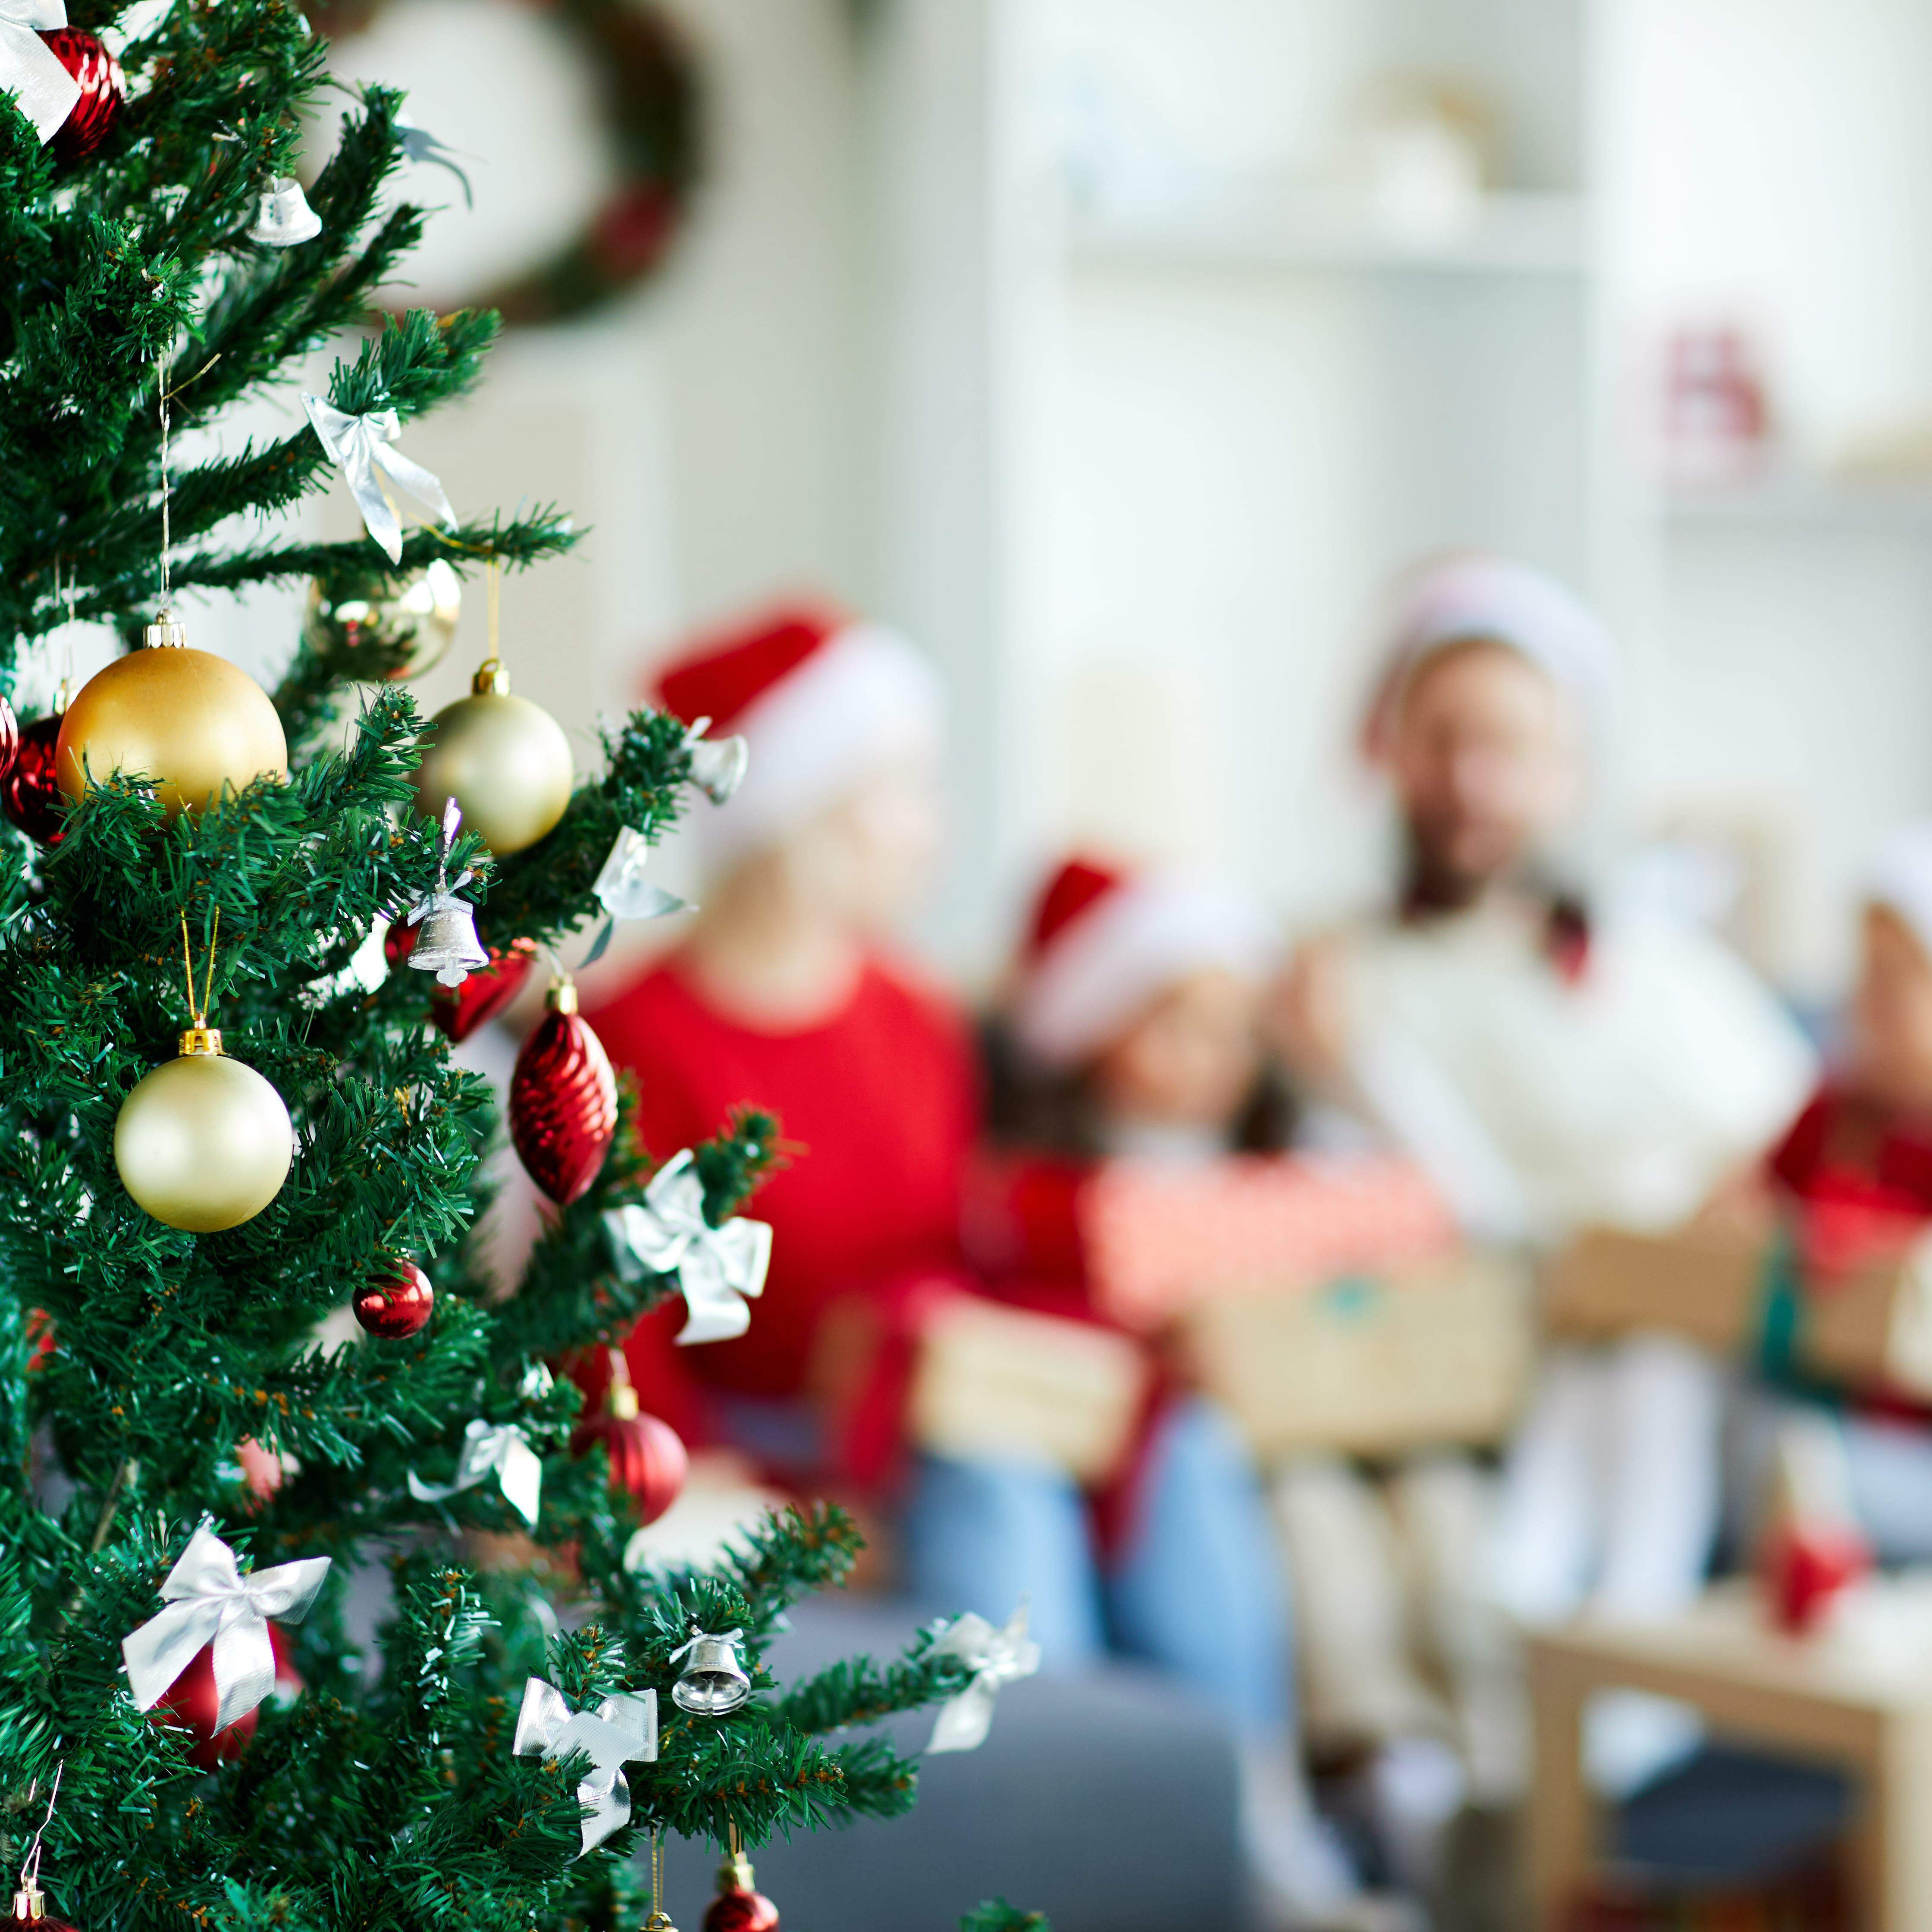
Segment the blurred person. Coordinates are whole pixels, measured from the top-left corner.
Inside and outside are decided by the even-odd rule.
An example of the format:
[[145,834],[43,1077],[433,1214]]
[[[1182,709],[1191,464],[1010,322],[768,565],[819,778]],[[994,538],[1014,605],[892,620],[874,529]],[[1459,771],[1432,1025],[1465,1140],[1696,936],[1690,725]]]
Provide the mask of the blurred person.
[[[742,1338],[686,1352],[670,1346],[682,1311],[654,1310],[629,1337],[625,1353],[640,1395],[693,1444],[732,1448],[790,1487],[859,1502],[872,1525],[891,1509],[900,1516],[905,1584],[920,1600],[1004,1621],[1022,1594],[1048,1667],[1076,1667],[1098,1652],[1089,1528],[1077,1494],[1044,1492],[1026,1468],[911,1454],[902,1436],[922,1310],[984,1286],[960,1247],[962,1186],[981,1108],[977,1073],[964,1016],[898,956],[890,936],[934,881],[943,846],[944,696],[933,671],[904,640],[881,626],[806,609],[780,610],[694,647],[661,674],[658,692],[667,710],[750,741],[748,775],[728,808],[703,818],[703,904],[682,945],[590,1018],[616,1064],[637,1076],[641,1136],[662,1156],[712,1133],[735,1106],[770,1107],[797,1158],[761,1187],[754,1211],[776,1230],[769,1280]],[[1186,1542],[1187,1563],[1142,1566],[1132,1600],[1144,1652],[1184,1672],[1246,1734],[1282,1725],[1279,1654],[1264,1672],[1249,1628],[1281,1642],[1274,1580],[1244,1552],[1212,1540],[1225,1526],[1192,1521],[1192,1502],[1224,1451],[1211,1431],[1180,1430],[1156,1453],[1153,1493],[1174,1498],[1160,1514]],[[1260,1876],[1294,1923],[1331,1921],[1353,1903],[1350,1875],[1310,1822],[1282,1754],[1276,1789],[1248,1780]],[[1230,1624],[1239,1627],[1240,1670],[1216,1674]],[[1254,1601],[1210,1593],[1230,1576],[1252,1580]]]
[[[1279,1148],[1281,1124],[1262,1053],[1260,1005],[1273,948],[1258,912],[1238,896],[1183,872],[1142,871],[1077,856],[1054,869],[1039,893],[999,1021],[1001,1062],[1025,1100],[1012,1109],[1019,1146],[986,1163],[969,1220],[969,1246],[1000,1293],[1047,1312],[1114,1325],[1090,1292],[1080,1231],[1081,1192],[1104,1160],[1202,1167],[1238,1150]],[[1288,1594],[1259,1472],[1229,1418],[1187,1388],[1156,1339],[1135,1333],[1148,1358],[1152,1396],[1123,1466],[1090,1498],[1070,1475],[1044,1466],[927,1465],[909,1528],[917,1571],[945,1583],[935,1594],[948,1598],[1008,1572],[1018,1583],[1023,1552],[1052,1550],[1067,1568],[1054,1594],[1070,1620],[1064,1640],[1092,1656],[1111,1647],[1153,1661],[1226,1708],[1244,1738],[1247,1838],[1259,1872],[1297,1918],[1387,1923],[1393,1902],[1360,1894],[1340,1846],[1316,1816],[1300,1774]]]
[[[1813,1064],[1802,1035],[1769,994],[1710,936],[1611,893],[1584,892],[1586,836],[1598,811],[1616,680],[1613,649],[1596,620],[1552,580],[1498,557],[1462,554],[1424,567],[1400,587],[1362,739],[1366,757],[1390,781],[1404,836],[1403,871],[1388,909],[1301,949],[1275,1009],[1279,1044],[1307,1091],[1406,1147],[1436,1178],[1473,1235],[1552,1246],[1588,1223],[1658,1230],[1679,1223],[1776,1140],[1804,1100]],[[1722,1370],[1686,1341],[1658,1333],[1598,1348],[1555,1350],[1507,1461],[1493,1532],[1494,1591],[1524,1621],[1561,1620],[1588,1606],[1622,1616],[1666,1614],[1701,1588],[1718,1525]],[[1600,1712],[1588,1738],[1593,1773],[1606,1790],[1630,1789],[1690,1741],[1684,1729],[1648,1701],[1624,1701]],[[1495,1783],[1511,1778],[1506,1717],[1492,1721]]]
[[[1841,1051],[1768,1166],[1772,1201],[1790,1224],[1805,1276],[1828,1294],[1832,1280],[1872,1262],[1897,1257],[1922,1239],[1932,1222],[1932,824],[1905,828],[1887,842],[1873,868],[1861,903],[1858,962]],[[1854,1515],[1881,1558],[1897,1562],[1932,1560],[1932,1419],[1924,1409],[1894,1401],[1868,1400],[1853,1404],[1841,1418],[1845,1465]]]

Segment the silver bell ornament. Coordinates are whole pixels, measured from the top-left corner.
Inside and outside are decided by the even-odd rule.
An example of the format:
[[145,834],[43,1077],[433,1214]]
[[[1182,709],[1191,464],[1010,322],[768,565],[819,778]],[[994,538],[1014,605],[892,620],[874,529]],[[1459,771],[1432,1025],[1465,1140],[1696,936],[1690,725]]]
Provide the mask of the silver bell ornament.
[[299,182],[291,177],[274,177],[260,197],[257,220],[248,232],[248,238],[260,245],[280,248],[298,245],[315,239],[322,232],[322,222],[308,202]]
[[720,1634],[698,1633],[673,1654],[672,1661],[686,1658],[684,1671],[671,1690],[671,1697],[680,1708],[696,1715],[722,1718],[743,1706],[750,1695],[750,1679],[738,1659],[736,1647],[744,1635],[741,1629]]
[[706,718],[698,720],[688,731],[686,741],[690,752],[690,776],[715,806],[723,806],[734,795],[746,776],[750,756],[748,742],[741,735],[713,742],[704,737],[711,721]]
[[406,962],[414,969],[434,973],[440,984],[452,987],[461,985],[471,971],[488,965],[490,957],[476,936],[472,907],[456,894],[474,875],[466,869],[452,884],[447,878],[447,862],[463,815],[458,803],[453,798],[446,802],[443,816],[437,881],[434,891],[412,910],[406,923],[418,928],[418,937]]

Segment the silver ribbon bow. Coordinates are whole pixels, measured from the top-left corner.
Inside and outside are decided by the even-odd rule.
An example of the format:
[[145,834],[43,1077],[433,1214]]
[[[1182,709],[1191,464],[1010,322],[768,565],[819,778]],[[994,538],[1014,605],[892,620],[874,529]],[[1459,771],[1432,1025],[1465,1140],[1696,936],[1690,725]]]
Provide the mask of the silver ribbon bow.
[[604,1221],[613,1240],[620,1274],[628,1280],[640,1280],[646,1274],[676,1274],[688,1310],[688,1319],[676,1340],[685,1346],[728,1339],[745,1334],[751,1319],[747,1300],[761,1294],[769,1267],[772,1232],[768,1223],[736,1217],[713,1229],[703,1214],[703,1190],[688,1148],[664,1164],[648,1186],[644,1202],[607,1211]]
[[14,92],[16,105],[33,124],[43,146],[58,130],[80,99],[80,88],[39,34],[68,25],[64,0],[0,0],[0,89]]
[[988,1734],[999,1689],[1004,1684],[1036,1673],[1042,1660],[1040,1646],[1027,1636],[1028,1605],[1023,1599],[1006,1627],[998,1629],[975,1613],[964,1613],[950,1624],[930,1649],[928,1656],[958,1658],[975,1673],[968,1687],[941,1706],[927,1749],[932,1754],[978,1748]]
[[740,734],[712,742],[704,737],[712,721],[706,716],[696,720],[688,729],[683,743],[690,753],[689,776],[716,806],[727,804],[741,784],[748,768],[750,749],[748,740]]
[[311,1606],[332,1564],[327,1557],[300,1560],[241,1576],[234,1552],[204,1520],[160,1587],[166,1607],[122,1640],[123,1657],[137,1708],[145,1711],[156,1705],[201,1648],[211,1643],[217,1702],[214,1728],[224,1729],[258,1706],[274,1690],[276,1665],[267,1620],[300,1622]]
[[604,1699],[593,1714],[587,1709],[573,1712],[562,1694],[547,1681],[535,1677],[528,1678],[513,1742],[513,1756],[538,1754],[559,1760],[581,1752],[592,1758],[594,1768],[577,1786],[578,1799],[589,1810],[582,1823],[580,1856],[622,1827],[628,1820],[632,1800],[622,1766],[629,1762],[655,1762],[658,1756],[658,1715],[656,1691],[620,1694]]
[[370,537],[394,563],[399,562],[404,538],[400,514],[388,486],[446,525],[454,525],[457,516],[436,476],[391,447],[400,434],[400,418],[393,408],[352,416],[318,397],[304,393],[302,402],[316,434],[333,462],[343,470]]
[[452,1480],[445,1485],[425,1483],[411,1469],[406,1483],[411,1496],[418,1502],[442,1502],[496,1476],[503,1496],[533,1528],[538,1514],[542,1470],[541,1460],[515,1424],[492,1425],[478,1418],[466,1424],[464,1443]]
[[260,245],[280,248],[298,245],[316,238],[322,232],[322,222],[308,203],[299,182],[292,177],[274,177],[259,198],[257,219],[248,232],[248,238]]
[[466,208],[473,208],[473,194],[467,175],[452,157],[454,152],[431,133],[407,121],[398,119],[394,125],[401,136],[401,152],[405,158],[412,163],[426,163],[445,168],[457,178],[463,189]]
[[627,824],[621,829],[593,885],[593,892],[613,920],[650,920],[694,909],[688,901],[645,880],[643,874],[652,847],[643,835]]

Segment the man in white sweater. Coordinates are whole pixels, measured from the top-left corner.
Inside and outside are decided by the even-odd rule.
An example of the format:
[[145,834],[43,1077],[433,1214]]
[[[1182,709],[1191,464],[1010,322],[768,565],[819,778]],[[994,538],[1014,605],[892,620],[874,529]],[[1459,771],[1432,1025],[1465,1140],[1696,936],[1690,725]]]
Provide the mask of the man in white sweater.
[[[1778,1137],[1810,1090],[1813,1057],[1798,1030],[1768,992],[1708,933],[1604,892],[1586,894],[1575,854],[1592,817],[1616,684],[1615,652],[1598,624],[1562,586],[1524,568],[1487,556],[1460,556],[1426,567],[1401,588],[1364,736],[1364,752],[1390,782],[1406,836],[1406,877],[1388,908],[1303,948],[1284,987],[1278,1020],[1283,1052],[1306,1088],[1407,1148],[1433,1175],[1473,1235],[1550,1247],[1588,1223],[1660,1229],[1681,1222]],[[1526,1622],[1567,1616],[1587,1606],[1624,1615],[1664,1614],[1699,1588],[1718,1525],[1720,1369],[1684,1342],[1648,1334],[1608,1348],[1556,1353],[1508,1461],[1486,1588]],[[1631,1706],[1592,1738],[1592,1767],[1607,1787],[1628,1786],[1662,1756],[1667,1729]]]

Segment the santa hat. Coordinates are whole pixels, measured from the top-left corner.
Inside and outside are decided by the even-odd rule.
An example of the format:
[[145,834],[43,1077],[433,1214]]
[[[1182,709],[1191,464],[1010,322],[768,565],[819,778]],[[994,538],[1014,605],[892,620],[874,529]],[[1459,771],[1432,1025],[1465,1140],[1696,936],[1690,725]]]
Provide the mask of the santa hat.
[[1384,628],[1382,664],[1364,722],[1363,749],[1372,762],[1384,757],[1403,698],[1420,667],[1448,647],[1480,640],[1506,646],[1537,665],[1574,699],[1598,750],[1608,727],[1618,681],[1616,650],[1605,628],[1575,596],[1550,576],[1498,556],[1465,552],[1426,564],[1400,581]]
[[1883,906],[1901,919],[1929,957],[1932,958],[1932,823],[1921,823],[1898,830],[1885,842],[1867,879],[1866,902]]
[[706,853],[715,862],[768,843],[836,800],[876,766],[911,752],[940,748],[945,729],[944,690],[932,667],[896,631],[823,608],[798,606],[777,608],[693,646],[658,675],[655,696],[662,707],[689,724],[708,717],[712,737],[742,734],[751,748],[748,772],[727,808],[702,818]]
[[1264,924],[1254,909],[1238,896],[1197,878],[1172,872],[1134,872],[1078,856],[1062,865],[1048,881],[1036,904],[1022,953],[1012,1009],[1015,1034],[1022,1049],[1052,1070],[1076,1069],[1108,1046],[1156,995],[1187,974],[1216,966],[1249,975],[1264,970],[1271,949]]

